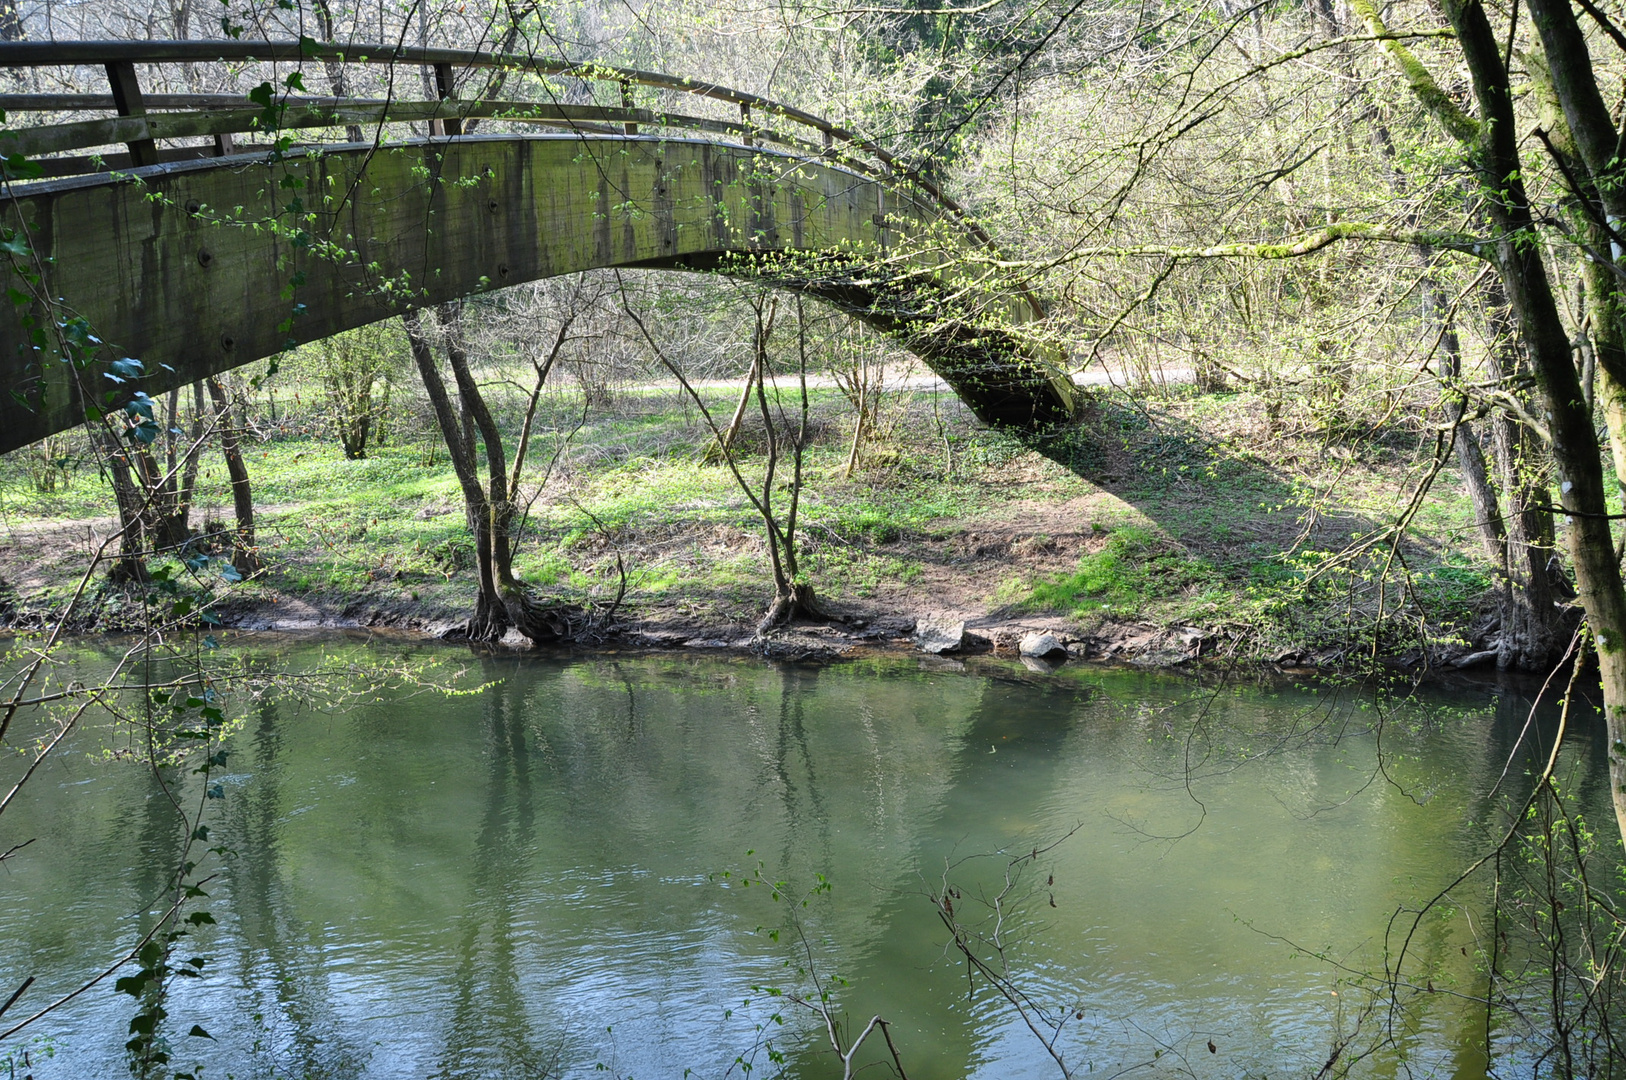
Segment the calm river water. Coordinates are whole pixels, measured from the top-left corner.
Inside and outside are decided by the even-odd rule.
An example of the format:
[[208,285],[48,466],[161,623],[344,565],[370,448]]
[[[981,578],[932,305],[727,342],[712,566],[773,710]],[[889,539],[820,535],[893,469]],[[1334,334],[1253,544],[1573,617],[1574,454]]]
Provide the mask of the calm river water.
[[[975,672],[927,670],[914,660],[814,669],[700,658],[478,659],[459,653],[467,696],[398,692],[333,711],[274,696],[241,706],[220,798],[209,803],[214,837],[234,849],[207,886],[215,922],[182,950],[210,957],[201,979],[178,981],[167,1009],[177,1065],[240,1078],[641,1077],[777,1075],[776,1053],[791,1077],[840,1076],[812,1014],[761,989],[811,993],[815,973],[854,1027],[883,1014],[912,1080],[1061,1076],[1010,1002],[968,974],[930,898],[949,878],[968,924],[1014,854],[1061,841],[1024,871],[1007,910],[1009,975],[1036,1003],[1071,1015],[1056,1046],[1081,1075],[1108,1077],[1144,1062],[1147,1075],[1313,1077],[1341,1034],[1376,1035],[1391,1015],[1361,1016],[1368,997],[1352,972],[1382,972],[1391,916],[1434,895],[1480,852],[1529,785],[1526,756],[1513,752],[1529,706],[1519,695],[1440,691],[1391,712],[1350,690],[1205,686],[1163,675],[1076,667],[1045,676],[993,665]],[[103,968],[150,926],[183,826],[148,768],[97,753],[129,737],[101,720],[85,727],[4,816],[0,847],[35,839],[1,870],[0,989],[38,977],[14,1012],[42,1004]],[[1488,888],[1476,878],[1424,920],[1411,955],[1440,993],[1409,998],[1398,1045],[1356,1066],[1357,1074],[1394,1075],[1403,1055],[1414,1076],[1483,1077],[1485,1014],[1461,996],[1484,986],[1473,952]],[[35,1026],[29,1057],[38,1078],[128,1076],[122,1047],[134,1004],[108,981]],[[1598,734],[1586,722],[1560,773],[1600,810],[1607,799]],[[450,652],[387,646],[373,655],[445,666]],[[325,648],[298,645],[278,654],[282,666],[316,665]],[[1553,728],[1544,717],[1526,738],[1544,756]],[[757,868],[789,893],[740,884]],[[799,903],[823,874],[831,886]]]

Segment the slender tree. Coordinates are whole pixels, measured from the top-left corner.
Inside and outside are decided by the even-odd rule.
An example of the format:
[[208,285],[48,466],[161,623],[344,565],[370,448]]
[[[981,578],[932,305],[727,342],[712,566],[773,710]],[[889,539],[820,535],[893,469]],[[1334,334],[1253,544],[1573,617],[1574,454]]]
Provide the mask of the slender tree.
[[[1626,590],[1611,530],[1601,446],[1544,255],[1545,239],[1525,181],[1537,163],[1526,160],[1521,145],[1506,51],[1480,0],[1444,0],[1442,6],[1470,81],[1477,117],[1460,106],[1410,50],[1392,36],[1384,45],[1416,98],[1458,145],[1473,174],[1492,230],[1486,253],[1506,291],[1539,395],[1566,522],[1565,539],[1598,658],[1610,750],[1611,792],[1622,838],[1626,841]],[[1620,253],[1613,222],[1626,220],[1626,189],[1620,185],[1618,148],[1622,139],[1605,107],[1587,44],[1568,0],[1532,0],[1528,7],[1540,37],[1552,86],[1599,204],[1593,208]],[[1626,384],[1626,358],[1600,346],[1597,361],[1607,403]],[[1354,0],[1354,7],[1375,35],[1388,31],[1370,0]],[[1621,410],[1606,404],[1604,412],[1615,445],[1626,437]],[[1603,289],[1593,316],[1609,317],[1600,300],[1614,295],[1614,283]],[[1598,253],[1616,270],[1626,265],[1607,250]]]
[[[418,311],[404,316],[409,344],[464,497],[466,513],[474,541],[477,576],[476,606],[467,628],[471,640],[495,641],[513,627],[536,643],[571,637],[596,622],[574,605],[545,602],[531,593],[513,574],[517,500],[536,407],[545,382],[568,340],[577,312],[569,309],[561,320],[546,360],[534,362],[535,382],[511,471],[502,433],[473,374],[463,334],[461,304],[445,304],[436,309],[433,329]],[[431,334],[436,331],[452,375],[456,401],[443,375]]]

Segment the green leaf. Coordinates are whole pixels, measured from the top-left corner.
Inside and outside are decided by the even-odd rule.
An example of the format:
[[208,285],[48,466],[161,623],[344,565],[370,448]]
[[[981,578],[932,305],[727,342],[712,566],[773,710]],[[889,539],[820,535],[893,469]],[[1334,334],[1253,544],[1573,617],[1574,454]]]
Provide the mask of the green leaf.
[[195,1023],[187,1034],[192,1037],[199,1037],[213,1040],[214,1037],[208,1033],[205,1029]]
[[43,176],[44,169],[39,163],[29,160],[21,154],[13,154],[0,159],[0,170],[8,180],[32,180]]
[[154,416],[152,399],[143,392],[136,392],[130,401],[124,407],[126,413],[132,418],[143,417],[150,421]]

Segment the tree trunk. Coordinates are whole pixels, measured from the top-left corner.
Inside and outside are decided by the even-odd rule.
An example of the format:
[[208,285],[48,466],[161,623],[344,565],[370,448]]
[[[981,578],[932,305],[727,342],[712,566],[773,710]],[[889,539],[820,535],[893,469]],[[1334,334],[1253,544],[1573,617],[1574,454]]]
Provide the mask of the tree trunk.
[[[1552,515],[1531,511],[1534,494],[1524,479],[1523,460],[1530,438],[1517,420],[1501,414],[1492,421],[1492,442],[1496,455],[1499,487],[1508,504],[1505,516],[1485,462],[1482,444],[1473,428],[1461,420],[1466,401],[1451,386],[1461,378],[1461,346],[1444,291],[1432,270],[1433,251],[1420,245],[1415,250],[1422,278],[1424,300],[1439,328],[1447,409],[1453,422],[1457,424],[1455,449],[1463,482],[1474,504],[1481,541],[1500,577],[1497,656],[1498,669],[1546,670],[1560,647],[1558,625],[1546,569],[1552,550]],[[1374,138],[1389,168],[1389,183],[1397,197],[1405,195],[1409,186],[1390,133],[1384,123],[1374,121]],[[1496,337],[1508,342],[1512,328],[1495,326],[1507,322],[1505,292],[1494,287],[1490,322]],[[1499,379],[1522,369],[1515,352],[1508,352],[1511,364],[1500,364],[1497,355],[1491,356],[1492,377]]]
[[435,414],[464,498],[468,519],[474,539],[478,583],[475,612],[468,623],[468,637],[476,641],[493,641],[502,638],[511,623],[498,586],[496,570],[491,554],[490,515],[486,495],[481,488],[469,438],[461,424],[435,360],[432,346],[425,333],[419,313],[412,312],[402,316],[410,349]]
[[254,508],[249,476],[240,446],[240,431],[233,421],[229,401],[218,378],[210,377],[206,383],[213,403],[220,436],[221,446],[231,484],[236,526],[233,535],[232,564],[239,573],[247,577],[262,570],[255,539]]
[[506,457],[501,434],[473,377],[461,336],[461,304],[442,304],[437,312],[445,337],[445,347],[454,376],[463,413],[463,430],[472,463],[476,430],[485,447],[488,491],[484,508],[491,559],[496,582],[504,590],[516,586],[511,570],[512,554],[509,532],[513,509],[507,488]]
[[798,298],[800,410],[800,424],[793,452],[794,471],[785,525],[782,529],[773,518],[772,493],[779,457],[779,439],[766,398],[765,383],[769,374],[768,344],[773,324],[772,306],[765,324],[759,306],[753,343],[757,398],[766,433],[768,452],[760,504],[768,536],[770,559],[775,585],[775,597],[758,625],[758,633],[800,619],[823,621],[828,618],[819,605],[811,584],[800,581],[796,533],[809,410],[806,370],[806,330],[803,309]]
[[[1572,359],[1570,345],[1541,255],[1541,246],[1523,181],[1510,83],[1499,42],[1478,0],[1447,0],[1444,5],[1470,73],[1482,117],[1470,150],[1497,234],[1494,261],[1510,299],[1549,418],[1560,496],[1566,515],[1566,542],[1573,562],[1580,599],[1598,655],[1609,747],[1611,791],[1621,837],[1626,841],[1626,594],[1609,522],[1600,448]],[[1557,52],[1549,40],[1546,50],[1562,97],[1564,85],[1593,77],[1584,46],[1565,45]],[[1549,22],[1575,21],[1567,3],[1532,0],[1532,15],[1546,42]]]
[[[478,579],[476,610],[468,625],[468,636],[475,641],[498,641],[512,626],[536,644],[575,636],[581,613],[573,607],[542,602],[533,596],[512,574],[513,543],[509,534],[513,518],[502,437],[476,383],[458,332],[459,310],[456,305],[443,305],[440,310],[445,347],[458,389],[458,406],[454,406],[417,312],[403,316],[411,350],[449,452],[463,495],[474,541]],[[475,441],[476,428],[485,445],[488,487],[481,486]]]
[[[1534,465],[1544,454],[1522,421],[1504,412],[1496,414],[1491,422],[1498,480],[1506,502],[1506,566],[1511,604],[1505,613],[1497,667],[1546,673],[1564,650],[1560,610],[1555,604],[1553,560],[1557,557],[1552,513],[1542,508],[1551,496],[1530,476]],[[1528,372],[1517,345],[1517,332],[1504,309],[1505,295],[1499,286],[1487,290],[1493,307],[1488,322],[1497,343],[1486,357],[1489,377],[1511,387],[1511,378]]]
[[752,396],[753,385],[758,380],[760,373],[758,357],[754,353],[752,364],[749,370],[741,395],[731,419],[718,442],[718,452],[725,453],[730,450],[741,426]]
[[115,583],[147,581],[144,502],[132,473],[131,458],[133,451],[120,443],[115,435],[99,425],[94,438],[102,453],[103,461],[115,498],[120,527],[120,542],[119,555],[108,576]]

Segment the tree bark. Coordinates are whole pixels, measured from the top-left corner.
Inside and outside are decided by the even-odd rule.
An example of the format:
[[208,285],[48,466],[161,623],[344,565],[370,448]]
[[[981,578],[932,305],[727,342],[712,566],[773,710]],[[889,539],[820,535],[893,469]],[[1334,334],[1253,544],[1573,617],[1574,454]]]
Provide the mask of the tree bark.
[[[1572,559],[1580,599],[1597,652],[1605,709],[1613,801],[1620,833],[1626,841],[1626,594],[1610,528],[1600,448],[1572,358],[1569,342],[1541,255],[1541,246],[1523,179],[1509,79],[1498,40],[1479,0],[1447,0],[1444,6],[1469,70],[1482,118],[1470,151],[1496,234],[1493,261],[1507,290],[1548,415],[1561,502],[1566,514],[1566,543]],[[1547,50],[1559,90],[1592,77],[1584,44],[1562,43]],[[1574,20],[1567,4],[1539,0],[1531,5],[1537,23]]]
[[402,316],[410,349],[438,423],[463,495],[474,542],[478,582],[475,612],[468,623],[468,636],[474,641],[493,641],[502,638],[510,623],[498,586],[490,533],[491,517],[485,493],[482,489],[468,436],[455,411],[418,312],[412,312]]
[[[476,610],[468,625],[468,636],[475,641],[496,641],[513,627],[536,643],[575,637],[578,608],[537,600],[513,575],[511,529],[514,513],[501,434],[473,376],[458,330],[460,311],[456,305],[443,305],[439,310],[447,356],[459,392],[455,408],[434,356],[434,351],[417,312],[403,316],[410,348],[434,411],[462,491],[474,541],[478,579]],[[482,488],[475,442],[476,429],[485,447],[487,486]]]
[[116,583],[147,581],[144,502],[132,473],[130,448],[121,444],[113,433],[99,426],[95,439],[101,450],[104,466],[113,491],[120,524],[120,542],[119,555],[108,575]]
[[206,383],[213,403],[220,436],[221,446],[231,484],[235,522],[232,564],[245,577],[258,572],[264,567],[259,556],[255,538],[254,507],[250,480],[240,445],[241,432],[233,421],[229,400],[218,378],[210,377]]

